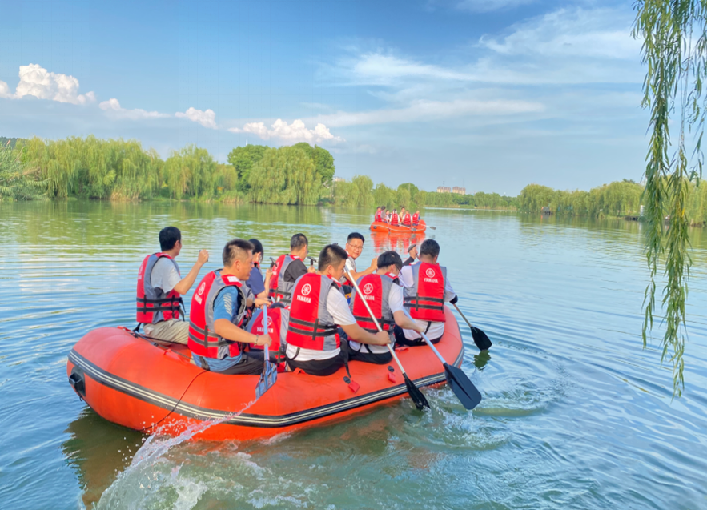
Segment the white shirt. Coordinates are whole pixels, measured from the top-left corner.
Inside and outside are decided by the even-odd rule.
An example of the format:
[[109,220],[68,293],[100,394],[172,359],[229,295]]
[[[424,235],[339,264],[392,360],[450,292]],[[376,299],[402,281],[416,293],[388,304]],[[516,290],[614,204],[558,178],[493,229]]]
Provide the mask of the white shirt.
[[153,267],[151,274],[151,283],[153,287],[160,288],[166,294],[172,291],[174,288],[181,280],[178,268],[175,264],[173,260],[168,260],[165,258],[160,258]]
[[[357,272],[355,259],[350,256],[345,260],[345,270],[352,274]],[[345,284],[349,284],[348,279],[345,273],[339,281],[340,283]]]
[[[355,324],[355,320],[344,296],[338,289],[332,288],[329,292],[327,298],[327,311],[332,315],[334,322],[337,326],[345,326]],[[298,347],[288,344],[286,353],[288,358],[292,359],[296,357],[296,361],[304,361],[330,359],[339,354],[340,348],[330,351],[321,351],[303,348],[299,348],[299,354],[297,354]]]
[[[404,295],[402,287],[396,284],[393,284],[388,297],[388,304],[393,314],[398,311],[405,312],[404,305]],[[374,354],[380,354],[388,352],[387,346],[381,345],[369,345],[363,346],[360,343],[350,340],[349,344],[352,350],[367,352],[369,351]]]
[[[421,328],[428,328],[425,334],[430,340],[440,338],[444,332],[444,322],[430,322],[422,320],[414,319]],[[403,287],[412,288],[413,286],[412,266],[406,266],[402,268],[399,277]],[[450,283],[448,278],[445,278],[444,299],[446,303],[452,300],[456,295]],[[420,334],[415,331],[405,329],[404,334],[405,338],[409,340],[414,340],[421,339]]]

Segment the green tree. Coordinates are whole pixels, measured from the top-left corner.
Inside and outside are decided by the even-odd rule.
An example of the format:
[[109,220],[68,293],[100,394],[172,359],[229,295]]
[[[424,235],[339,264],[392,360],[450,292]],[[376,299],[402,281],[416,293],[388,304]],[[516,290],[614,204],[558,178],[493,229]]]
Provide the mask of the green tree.
[[14,152],[9,141],[7,141],[4,146],[0,146],[0,201],[7,200],[28,200],[42,198],[45,196],[47,182],[38,178],[39,168],[32,168],[22,162],[18,154]]
[[244,147],[237,147],[231,150],[227,157],[228,163],[234,167],[237,175],[238,181],[237,188],[241,191],[248,191],[250,174],[253,165],[261,159],[269,147],[258,145],[248,145]]
[[[637,13],[634,35],[643,39],[642,54],[648,70],[645,77],[643,105],[650,111],[650,136],[645,174],[646,181],[644,197],[646,224],[646,253],[650,274],[645,296],[643,334],[644,347],[656,313],[656,276],[661,264],[666,278],[661,305],[664,311],[665,332],[661,340],[663,361],[668,360],[673,368],[673,393],[679,397],[684,386],[683,370],[686,332],[685,309],[689,271],[692,262],[689,255],[689,220],[686,213],[689,203],[690,182],[695,180],[701,172],[704,158],[701,149],[706,110],[702,88],[707,68],[707,3],[695,0],[639,0],[636,5]],[[673,140],[670,132],[670,124],[677,128],[678,134]],[[694,153],[688,146],[688,138],[694,136]],[[665,215],[669,217],[667,228],[664,222]],[[671,119],[671,114],[675,114],[678,119]]]

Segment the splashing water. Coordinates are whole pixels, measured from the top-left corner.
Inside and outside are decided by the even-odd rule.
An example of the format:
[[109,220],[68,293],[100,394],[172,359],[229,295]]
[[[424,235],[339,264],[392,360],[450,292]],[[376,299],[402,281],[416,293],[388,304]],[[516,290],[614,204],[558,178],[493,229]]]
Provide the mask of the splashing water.
[[[177,436],[170,436],[162,433],[165,428],[159,427],[147,438],[136,453],[127,469],[120,474],[102,496],[95,508],[125,508],[125,501],[133,501],[129,508],[142,508],[142,498],[148,496],[150,490],[158,488],[160,479],[158,473],[153,473],[154,479],[147,472],[145,481],[140,474],[148,471],[151,467],[156,466],[168,451],[212,427],[239,416],[253,405],[258,399],[257,397],[240,410],[218,419],[205,420],[189,426]],[[191,508],[207,489],[205,485],[177,481],[181,465],[171,469],[169,476],[173,486],[177,488],[178,500],[173,503],[172,508]]]

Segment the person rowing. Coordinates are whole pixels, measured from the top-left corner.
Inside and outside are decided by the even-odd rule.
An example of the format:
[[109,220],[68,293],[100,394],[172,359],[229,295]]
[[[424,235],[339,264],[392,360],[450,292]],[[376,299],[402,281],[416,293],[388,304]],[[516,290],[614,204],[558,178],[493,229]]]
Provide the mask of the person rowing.
[[[271,345],[270,335],[254,335],[242,329],[243,321],[248,303],[243,282],[250,276],[253,257],[253,245],[244,239],[233,239],[226,244],[223,250],[223,269],[210,272],[203,278],[192,297],[188,344],[194,363],[203,369],[229,375],[244,374],[260,374],[263,370],[263,351],[245,351],[244,347],[249,344],[262,345]],[[256,298],[253,304],[258,307],[269,304],[269,300]]]
[[200,250],[197,261],[185,278],[181,278],[179,267],[175,259],[180,254],[183,244],[180,230],[175,227],[164,227],[159,234],[159,242],[161,251],[145,257],[139,271],[137,286],[137,317],[138,327],[143,323],[145,333],[152,338],[177,343],[186,344],[188,339],[188,323],[180,319],[180,307],[183,295],[187,294],[195,282],[200,270],[209,258],[208,250]]
[[[400,273],[400,281],[404,288],[404,303],[410,315],[423,330],[433,343],[438,343],[444,333],[445,317],[444,302],[457,303],[457,297],[447,277],[447,269],[436,263],[440,252],[440,245],[434,239],[427,239],[421,244],[419,254],[420,263],[404,267]],[[417,331],[409,329],[404,331],[397,327],[395,331],[397,344],[408,346],[418,346],[426,344]]]
[[[403,288],[400,286],[399,273],[403,265],[401,258],[396,251],[387,251],[378,256],[376,273],[364,276],[357,279],[358,288],[362,290],[360,296],[358,292],[353,293],[352,306],[352,312],[358,325],[366,331],[371,332],[377,331],[376,325],[368,311],[368,307],[380,325],[390,336],[391,344],[395,341],[393,335],[394,326],[404,329],[410,329],[419,333],[424,331],[425,327],[410,318],[405,312]],[[349,335],[349,351],[351,359],[376,364],[386,364],[392,362],[392,355],[385,345],[369,344]]]
[[333,374],[345,364],[345,353],[341,353],[341,342],[337,327],[341,327],[346,335],[368,344],[385,345],[390,341],[386,332],[379,332],[375,334],[367,332],[357,324],[343,294],[339,290],[338,282],[344,274],[344,265],[348,256],[345,250],[336,244],[331,244],[324,247],[319,255],[318,270],[314,273],[307,273],[298,279],[294,287],[287,334],[287,346],[286,351],[287,361],[291,369],[300,369],[310,375],[324,376]]

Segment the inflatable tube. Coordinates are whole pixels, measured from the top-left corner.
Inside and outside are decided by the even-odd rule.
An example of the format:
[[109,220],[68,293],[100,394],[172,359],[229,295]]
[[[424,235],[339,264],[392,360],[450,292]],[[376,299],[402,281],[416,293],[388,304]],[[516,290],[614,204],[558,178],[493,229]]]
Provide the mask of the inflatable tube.
[[[195,435],[196,440],[243,440],[264,438],[345,417],[407,396],[403,378],[394,362],[389,365],[376,365],[353,361],[349,365],[353,380],[361,386],[355,394],[344,380],[345,368],[328,377],[310,376],[301,372],[280,373],[274,386],[242,414],[234,415],[254,399],[258,376],[240,375],[224,375],[205,371],[192,364],[186,346],[174,344],[158,345],[123,328],[100,328],[90,332],[78,341],[68,356],[67,375],[74,390],[94,410],[106,420],[134,429],[149,432],[159,427],[161,433],[177,435],[191,425],[210,420],[224,420]],[[398,355],[409,376],[420,387],[438,385],[445,381],[444,368],[428,347],[422,346],[399,351]],[[445,333],[437,347],[448,363],[460,366],[463,359],[463,345],[457,323],[451,311],[446,309]]]
[[388,232],[411,233],[418,233],[426,231],[426,225],[423,219],[419,224],[414,227],[408,227],[400,225],[396,226],[393,226],[387,223],[374,221],[370,226],[370,230],[376,232]]

